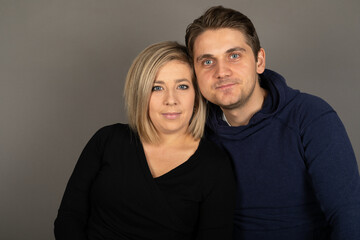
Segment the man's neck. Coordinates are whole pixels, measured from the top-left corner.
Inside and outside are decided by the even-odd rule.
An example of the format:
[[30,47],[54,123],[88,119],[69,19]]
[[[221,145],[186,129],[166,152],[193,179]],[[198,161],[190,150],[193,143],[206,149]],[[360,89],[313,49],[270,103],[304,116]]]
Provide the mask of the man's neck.
[[222,109],[223,112],[228,124],[235,127],[238,126],[243,126],[247,125],[254,114],[261,110],[265,99],[268,93],[266,89],[260,88],[258,92],[254,92],[253,97],[252,95],[250,100],[243,105],[238,107],[239,108],[231,109]]

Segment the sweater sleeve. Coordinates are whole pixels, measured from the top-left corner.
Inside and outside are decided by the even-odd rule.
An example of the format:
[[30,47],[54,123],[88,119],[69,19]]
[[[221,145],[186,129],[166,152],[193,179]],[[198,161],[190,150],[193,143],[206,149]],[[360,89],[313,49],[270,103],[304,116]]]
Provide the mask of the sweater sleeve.
[[217,168],[216,173],[211,176],[211,180],[204,184],[209,184],[209,182],[213,182],[212,188],[200,207],[199,220],[199,224],[197,240],[217,240],[221,239],[225,240],[232,239],[233,233],[233,218],[235,210],[235,176],[229,159],[225,157],[220,160],[226,163],[221,168]]
[[86,229],[90,206],[89,201],[89,195],[92,184],[98,173],[101,167],[101,162],[104,143],[104,132],[106,132],[106,128],[103,128],[96,133],[89,141],[82,152],[71,176],[69,180],[59,208],[57,217],[54,224],[54,228],[55,238],[58,240],[83,240],[87,239]]
[[351,144],[344,127],[341,121],[335,112],[326,103],[322,103],[323,110],[320,115],[314,111],[313,114],[307,114],[313,118],[304,125],[301,134],[304,150],[305,160],[313,187],[317,198],[328,222],[331,228],[331,240],[351,240],[360,239],[360,181],[357,163],[355,157]]

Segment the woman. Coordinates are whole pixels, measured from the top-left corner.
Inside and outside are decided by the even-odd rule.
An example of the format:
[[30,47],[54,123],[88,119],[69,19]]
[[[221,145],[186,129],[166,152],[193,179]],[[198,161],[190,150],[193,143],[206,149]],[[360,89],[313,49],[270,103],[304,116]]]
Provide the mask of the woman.
[[148,47],[135,59],[128,73],[125,86],[125,98],[130,125],[116,124],[102,128],[91,138],[82,153],[68,183],[55,223],[55,239],[147,239],[151,240],[200,239],[231,239],[235,189],[235,181],[230,162],[225,153],[202,137],[205,123],[205,104],[197,86],[191,63],[184,46],[174,42],[163,42]]

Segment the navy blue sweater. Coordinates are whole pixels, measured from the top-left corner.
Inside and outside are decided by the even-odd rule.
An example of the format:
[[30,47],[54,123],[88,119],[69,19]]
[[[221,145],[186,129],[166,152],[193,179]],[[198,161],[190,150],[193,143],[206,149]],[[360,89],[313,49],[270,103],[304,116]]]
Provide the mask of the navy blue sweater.
[[352,147],[344,127],[336,112],[324,101],[317,97],[294,90],[287,86],[282,76],[267,69],[261,76],[261,86],[269,91],[262,109],[254,115],[247,126],[230,127],[222,119],[222,110],[218,107],[211,104],[206,133],[210,139],[216,142],[228,152],[232,159],[236,170],[238,189],[235,223],[235,239],[242,240],[310,240],[333,239],[360,240],[360,181],[357,164]]

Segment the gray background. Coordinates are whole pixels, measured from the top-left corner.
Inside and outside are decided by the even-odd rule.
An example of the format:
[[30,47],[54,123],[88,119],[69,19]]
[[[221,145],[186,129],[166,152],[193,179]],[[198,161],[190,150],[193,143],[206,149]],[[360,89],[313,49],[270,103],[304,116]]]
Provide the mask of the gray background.
[[184,44],[184,29],[193,19],[201,15],[210,6],[219,4],[239,10],[252,19],[257,29],[261,42],[267,53],[267,67],[281,73],[292,87],[320,96],[329,102],[337,111],[344,122],[358,159],[360,155],[359,101],[360,49],[360,0],[335,1],[329,0],[284,0],[264,1],[252,0],[194,1],[164,0],[150,1],[80,0],[58,1],[51,0],[7,1],[0,0],[0,239],[8,240],[31,239],[44,240],[53,239],[53,223],[67,181],[82,149],[93,133],[100,127],[117,122],[125,122],[122,93],[125,76],[133,59],[143,48],[155,42],[166,40],[176,40]]

